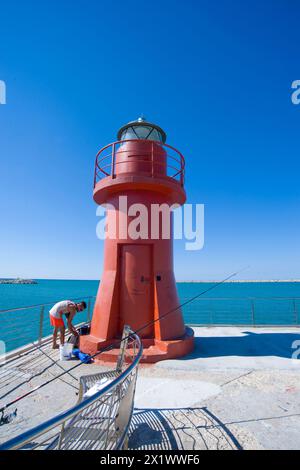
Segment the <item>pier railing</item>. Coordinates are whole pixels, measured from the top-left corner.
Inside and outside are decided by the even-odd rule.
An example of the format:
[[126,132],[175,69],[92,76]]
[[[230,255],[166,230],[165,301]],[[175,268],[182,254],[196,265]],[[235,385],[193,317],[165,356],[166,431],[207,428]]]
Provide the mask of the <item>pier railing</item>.
[[[289,298],[285,297],[270,297],[218,298],[201,297],[183,307],[185,323],[192,326],[234,325],[241,326],[300,326],[300,297]],[[38,346],[53,332],[50,324],[48,311],[55,302],[48,303],[10,309],[0,310],[0,317],[1,327],[0,340],[5,342],[7,352],[28,344],[30,348],[34,342]],[[76,314],[74,321],[75,326],[81,323],[90,321],[96,297],[90,296],[70,300],[85,300],[87,304],[87,309]],[[180,303],[184,303],[188,298],[180,296]]]
[[[0,310],[0,317],[1,329],[0,340],[5,343],[6,353],[20,347],[28,344],[28,347],[32,347],[32,343],[39,345],[44,341],[47,336],[52,334],[53,329],[50,324],[49,317],[49,310],[56,302],[54,301],[50,303],[38,304],[22,307]],[[74,327],[82,323],[90,322],[96,297],[94,296],[82,296],[82,297],[69,299],[75,302],[83,300],[87,303],[87,308],[82,312],[78,312],[75,316],[73,321]]]
[[[129,327],[124,327],[123,336],[125,340],[121,343],[119,357],[115,370],[80,377],[79,399],[77,404],[66,411],[0,445],[0,450],[26,449],[35,450],[115,450],[126,446],[126,438],[132,416],[134,404],[134,398],[138,367],[142,354],[143,348],[139,337],[130,331]],[[85,396],[86,392],[102,379],[106,379],[103,388],[90,396]]]
[[[183,312],[186,323],[192,326],[211,326],[215,325],[224,326],[229,326],[233,325],[240,326],[250,326],[254,327],[265,326],[272,326],[276,327],[283,326],[300,326],[300,297],[295,297],[291,298],[285,297],[266,297],[222,298],[213,298],[201,297],[183,307]],[[181,298],[180,300],[183,304],[188,298]]]

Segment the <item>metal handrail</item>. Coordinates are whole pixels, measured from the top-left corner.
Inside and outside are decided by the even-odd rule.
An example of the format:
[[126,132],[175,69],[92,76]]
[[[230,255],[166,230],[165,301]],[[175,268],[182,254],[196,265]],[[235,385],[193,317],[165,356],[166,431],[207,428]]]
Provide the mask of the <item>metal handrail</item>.
[[[203,300],[201,301],[210,300],[250,300],[248,299],[255,300],[262,300],[260,299],[269,300],[300,300],[300,296],[283,297],[277,296],[261,297],[263,296],[246,296],[244,297],[203,297],[196,300]],[[0,314],[2,313],[15,312],[13,311],[23,310],[53,305],[60,300],[56,300],[46,303],[39,304],[35,304],[28,306],[24,306],[5,309],[0,310]],[[96,299],[96,296],[82,296],[77,298],[72,298],[73,301],[77,300],[88,299]],[[183,296],[181,300],[185,298]],[[214,283],[213,281],[210,283]]]
[[[251,296],[247,296],[245,297],[204,297],[196,299],[198,301],[208,301],[217,300],[215,301],[224,300],[233,300],[237,301],[242,300],[295,300],[300,300],[300,297],[295,296],[291,297],[282,297],[276,296],[264,297],[260,297],[256,296],[256,297]],[[181,300],[187,299],[189,297],[182,297]]]
[[[97,153],[98,157],[102,157],[100,159],[98,158],[97,163],[98,168],[100,168],[99,165],[99,163],[112,156],[112,152],[108,154],[103,156],[101,155],[103,151],[103,149],[102,149]],[[179,159],[170,154],[167,154],[169,157],[170,158],[178,162],[179,163],[183,163],[182,158],[183,160],[183,156],[182,155]],[[128,153],[129,151],[128,149],[124,150],[121,150],[120,148],[117,150],[118,154],[124,153]],[[152,152],[150,151],[144,151],[143,150],[142,155],[146,155],[150,156]],[[122,143],[127,141],[120,141]],[[130,140],[131,143],[134,140]],[[167,145],[168,144],[164,144],[166,147]],[[115,142],[115,144],[117,143],[119,142]],[[159,145],[163,145],[163,144],[159,144]],[[145,141],[148,142],[150,141]],[[109,144],[112,145],[114,144]]]
[[[142,162],[151,164],[152,168],[157,165],[162,165],[166,167],[166,169],[172,168],[176,170],[175,174],[170,176],[164,175],[178,182],[183,186],[184,182],[185,160],[182,154],[175,148],[165,143],[154,141],[139,139],[128,139],[111,143],[102,148],[96,155],[94,178],[94,188],[98,181],[105,177],[109,176],[114,177],[115,171],[115,165],[123,163],[128,163],[126,162],[116,162],[116,154],[124,153],[128,153],[128,150],[121,150],[120,146],[127,142],[147,142],[147,144],[151,144],[151,150],[141,153],[141,155],[136,155],[138,163]],[[154,161],[154,145],[171,150],[175,153],[176,157],[166,151],[166,162]],[[179,164],[179,168],[167,164],[169,159],[175,160]],[[140,158],[143,154],[151,157],[151,160],[141,160]],[[100,163],[109,158],[112,161],[104,166]],[[113,150],[109,153],[103,156],[103,152],[110,148]],[[104,168],[109,168],[111,171],[105,171]],[[175,179],[179,175],[179,180]],[[130,163],[134,160],[131,158]]]
[[[28,306],[24,306],[0,310],[0,314],[3,313],[12,312],[20,310],[32,309],[33,308],[42,307],[50,305],[54,305],[56,303],[60,301],[58,300],[54,300],[54,301],[46,303],[39,304],[35,304]],[[93,299],[97,297],[95,296],[81,296],[81,297],[69,299],[74,301],[76,300],[89,299]]]
[[[45,315],[45,307],[56,302],[47,302],[49,303],[38,304],[22,307],[18,307],[0,310],[0,315],[2,323],[2,332],[4,333],[6,323],[9,328],[10,333],[15,331],[17,335],[11,335],[7,343],[7,350],[6,357],[13,355],[15,352],[15,348],[23,347],[27,345],[28,350],[33,348],[33,342],[40,344],[44,340],[44,336],[51,333],[51,329],[47,325],[47,315]],[[240,302],[254,302],[252,316],[257,317],[257,302],[264,301],[272,302],[277,301],[279,306],[284,301],[292,303],[290,307],[294,313],[292,317],[284,323],[281,318],[280,324],[293,325],[299,325],[300,297],[257,297],[249,296],[247,297],[202,297],[195,300],[192,305],[187,308],[189,312],[193,305],[198,306],[199,310],[194,314],[194,318],[186,319],[186,324],[197,324],[201,325],[206,324],[214,324],[214,319],[218,320],[216,324],[220,324],[220,317],[218,317],[218,307],[213,306],[219,302],[225,302],[226,304],[232,300],[236,306]],[[26,328],[20,329],[19,322],[22,321],[22,314],[15,318],[10,316],[9,313],[21,311],[28,312],[27,310],[40,308],[40,312],[36,311],[32,317],[27,319]],[[204,321],[203,312],[201,309],[208,301],[213,309],[210,322]],[[86,321],[90,321],[91,317],[92,303],[96,296],[83,296],[72,300],[88,299],[87,317]],[[236,324],[235,319],[239,319],[233,311],[228,321],[223,315],[223,324]],[[250,324],[245,312],[240,315],[241,324]],[[276,324],[276,316],[270,316],[266,324]],[[186,296],[180,296],[181,301],[188,299]],[[16,344],[15,338],[18,338],[20,344]],[[251,323],[258,326],[256,321]],[[217,317],[213,316],[217,313]]]
[[19,435],[11,439],[0,445],[0,450],[8,450],[19,449],[23,447],[31,441],[60,425],[64,425],[66,422],[75,417],[84,410],[94,404],[102,397],[116,389],[119,385],[123,383],[130,374],[137,369],[139,363],[143,352],[143,347],[139,336],[132,332],[131,336],[137,344],[138,350],[132,363],[114,380],[100,391],[78,403],[64,412]]
[[[40,345],[45,339],[45,334],[50,334],[50,330],[46,323],[48,315],[45,315],[45,307],[48,306],[53,305],[58,301],[53,301],[47,303],[39,304],[35,304],[28,306],[4,309],[0,310],[0,316],[3,326],[8,323],[10,335],[9,339],[7,341],[4,339],[9,347],[6,356],[14,354],[15,348],[24,348],[27,344],[27,349],[29,350],[36,346],[36,343]],[[81,300],[87,300],[86,320],[88,323],[91,319],[91,309],[93,301],[97,296],[80,296],[82,297],[69,299],[74,301]],[[24,336],[20,334],[20,327],[19,323],[22,319],[23,313],[17,317],[9,315],[10,313],[17,312],[22,312],[26,313],[31,310],[33,310],[33,315],[26,318],[26,329],[22,328],[21,332],[25,332]],[[84,321],[79,317],[75,317],[75,321],[74,325],[77,326]],[[19,343],[22,339],[22,345],[14,345],[16,337]],[[15,331],[18,333],[15,337],[10,334]],[[2,329],[2,333],[5,333],[5,329]],[[39,309],[39,311],[34,311],[34,309]],[[35,332],[35,325],[37,330]]]
[[[281,326],[299,327],[300,297],[281,297],[277,296],[271,297],[257,297],[249,296],[247,297],[204,297],[195,299],[193,303],[183,308],[183,313],[189,325],[194,326],[220,325],[225,326],[250,326],[255,327],[266,326],[283,327]],[[181,302],[188,298],[180,297]]]
[[[99,176],[99,171],[107,176],[111,176],[109,175],[111,174],[104,170],[104,168],[111,168],[111,164],[110,163],[103,166],[96,172],[97,176]],[[176,171],[176,173],[169,177],[176,179],[174,177],[181,173],[181,168],[178,168],[172,165],[168,165],[168,168]],[[156,166],[166,167],[165,163],[157,161],[153,163],[155,167]],[[147,160],[144,160],[139,158],[137,163],[147,163],[152,164],[152,162]],[[115,162],[115,166],[119,165],[123,165],[129,163],[126,161],[121,161],[119,162]]]

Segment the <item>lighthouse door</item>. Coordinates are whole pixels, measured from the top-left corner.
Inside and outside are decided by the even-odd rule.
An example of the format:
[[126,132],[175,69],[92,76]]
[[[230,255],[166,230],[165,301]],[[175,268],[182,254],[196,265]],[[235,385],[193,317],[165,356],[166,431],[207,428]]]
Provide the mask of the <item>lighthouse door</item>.
[[[137,330],[153,320],[153,279],[152,256],[152,245],[125,244],[120,246],[121,263],[120,270],[120,317],[122,320],[121,331],[125,323],[129,325],[133,330]],[[140,331],[139,336],[144,337],[153,336],[153,327],[152,325]]]

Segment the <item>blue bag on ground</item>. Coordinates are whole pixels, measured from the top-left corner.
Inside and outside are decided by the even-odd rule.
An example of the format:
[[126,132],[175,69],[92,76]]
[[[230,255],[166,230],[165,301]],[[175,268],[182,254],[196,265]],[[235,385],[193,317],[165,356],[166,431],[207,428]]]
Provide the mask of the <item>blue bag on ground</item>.
[[92,360],[91,356],[88,354],[81,352],[79,349],[75,348],[77,349],[73,349],[73,356],[80,360],[81,362],[86,363],[90,363]]

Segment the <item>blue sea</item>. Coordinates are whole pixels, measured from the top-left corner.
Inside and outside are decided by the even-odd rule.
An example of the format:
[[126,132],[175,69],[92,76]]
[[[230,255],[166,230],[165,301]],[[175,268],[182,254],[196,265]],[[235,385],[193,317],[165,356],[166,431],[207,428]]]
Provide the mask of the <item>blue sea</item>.
[[[177,284],[181,304],[202,292],[209,290],[197,299],[182,308],[186,323],[194,325],[200,324],[211,325],[215,324],[232,325],[300,325],[300,283],[294,282],[253,282],[225,283],[209,291],[214,283],[190,282]],[[87,299],[96,295],[99,281],[67,280],[37,280],[37,284],[20,285],[6,284],[0,285],[0,311],[1,327],[0,340],[5,342],[8,351],[28,343],[37,339],[40,327],[40,306],[25,310],[19,310],[15,312],[1,313],[1,310],[55,302],[64,299]],[[42,324],[42,335],[51,334],[48,316],[49,307],[47,305]],[[85,321],[87,317],[87,312],[78,315],[78,321]],[[91,299],[91,311],[92,313],[94,299]]]

